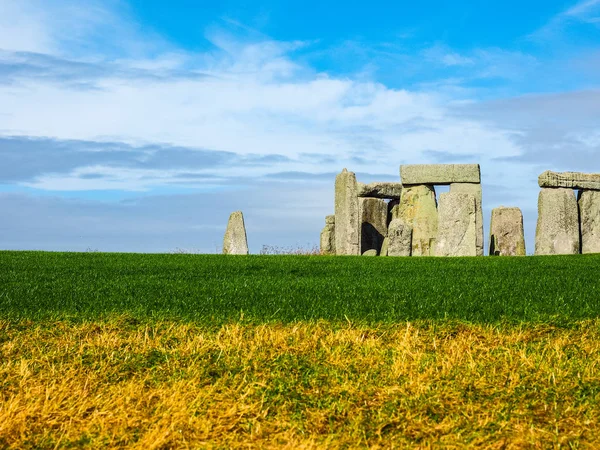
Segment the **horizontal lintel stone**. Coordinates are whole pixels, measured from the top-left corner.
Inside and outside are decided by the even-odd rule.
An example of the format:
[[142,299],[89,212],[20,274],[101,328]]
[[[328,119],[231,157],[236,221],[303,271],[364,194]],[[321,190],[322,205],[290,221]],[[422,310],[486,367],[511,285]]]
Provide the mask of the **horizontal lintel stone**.
[[590,174],[575,172],[567,172],[557,173],[559,172],[546,171],[540,175],[538,181],[541,188],[568,188],[577,189],[600,190],[600,174]]
[[358,183],[358,197],[369,197],[373,198],[397,200],[400,199],[402,188],[402,184],[397,182],[377,182],[368,184]]
[[422,165],[400,165],[400,171],[401,181],[403,185],[417,185],[421,184],[438,185],[448,185],[454,183],[481,183],[480,167],[479,164],[424,164]]

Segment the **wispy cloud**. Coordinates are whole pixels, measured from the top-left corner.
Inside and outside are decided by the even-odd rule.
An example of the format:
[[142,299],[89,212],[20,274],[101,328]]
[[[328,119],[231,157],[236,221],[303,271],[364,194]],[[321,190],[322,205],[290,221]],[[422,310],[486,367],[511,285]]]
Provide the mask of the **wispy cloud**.
[[565,38],[566,31],[575,27],[583,25],[590,25],[597,28],[596,32],[600,32],[600,0],[583,0],[576,3],[572,6],[556,15],[547,23],[542,27],[529,35],[529,39],[541,43],[547,43],[548,40],[555,41]]
[[585,0],[576,4],[567,10],[562,15],[567,16],[577,17],[587,21],[588,20],[596,21],[593,19],[598,19],[598,17],[593,17],[599,12],[600,6],[600,0]]
[[[198,170],[211,171],[212,176],[261,176],[287,171],[317,172],[338,170],[340,166],[349,165],[356,170],[374,173],[384,166],[392,175],[398,172],[387,161],[422,161],[433,151],[478,155],[482,158],[515,155],[518,150],[503,130],[455,117],[447,104],[448,98],[437,93],[393,89],[372,81],[330,76],[294,59],[294,53],[312,43],[265,40],[243,42],[226,32],[213,30],[207,36],[214,48],[208,52],[191,54],[170,48],[165,53],[137,56],[135,52],[107,60],[91,52],[85,60],[74,56],[5,51],[0,60],[0,136],[45,138],[55,142],[89,142],[111,148],[118,142],[124,150],[123,159],[115,161],[115,153],[79,153],[64,165],[64,171],[49,170],[28,184],[41,189],[94,189],[142,189],[182,179],[168,162],[177,161],[185,148],[189,174]],[[159,165],[133,164],[132,149],[147,149],[161,147],[161,154],[171,153]],[[236,155],[229,165],[217,167],[202,163],[204,149]],[[252,155],[280,155],[281,160],[270,160],[269,165],[249,167]],[[318,161],[301,157],[307,153],[329,156]],[[66,144],[62,150],[68,155],[73,146]]]

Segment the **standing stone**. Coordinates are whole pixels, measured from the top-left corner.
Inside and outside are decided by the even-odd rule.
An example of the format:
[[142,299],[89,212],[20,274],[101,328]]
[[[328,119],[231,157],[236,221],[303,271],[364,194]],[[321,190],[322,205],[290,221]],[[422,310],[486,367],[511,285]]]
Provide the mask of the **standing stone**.
[[522,211],[518,208],[500,207],[494,209],[492,212],[490,234],[490,256],[525,256],[526,252]]
[[388,247],[387,254],[390,256],[411,256],[412,242],[413,229],[407,222],[400,218],[393,219],[388,228]]
[[539,195],[538,204],[538,219],[536,233],[535,255],[578,254],[580,249],[579,220],[578,206],[573,190],[566,188],[542,188]]
[[594,253],[600,253],[600,191],[591,191],[583,190],[579,192],[579,207],[581,231],[581,248],[583,254]]
[[355,174],[344,169],[341,173],[337,175],[335,183],[335,242],[336,254],[341,255],[360,255],[359,206],[357,192],[357,184]]
[[[389,236],[388,236],[384,238],[381,249],[380,254],[380,256],[388,256],[389,242]],[[389,235],[389,230],[388,233]]]
[[471,194],[475,197],[476,205],[477,236],[477,256],[484,256],[484,226],[483,221],[482,198],[482,191],[481,184],[473,183],[454,183],[450,185],[450,192]]
[[439,204],[439,230],[436,242],[435,253],[436,256],[477,256],[477,240],[476,201],[474,196],[470,194],[448,192],[440,195]]
[[398,217],[399,207],[400,201],[399,199],[397,200],[392,200],[388,202],[388,225],[393,219]]
[[361,256],[378,256],[378,254],[377,250],[373,249],[370,249],[361,254],[363,255]]
[[379,254],[384,239],[387,234],[387,228],[388,206],[385,200],[374,198],[359,198],[360,223],[361,229],[360,242],[361,254],[373,249]]
[[242,211],[236,211],[231,214],[229,220],[226,232],[224,237],[223,250],[223,254],[238,255],[248,255],[249,253],[247,241],[247,237],[244,222]]
[[435,192],[433,186],[427,185],[418,185],[414,186],[404,186],[396,216],[402,219],[409,225],[412,230],[412,248],[411,252],[412,256],[429,256],[433,254],[434,246],[438,231],[438,217]]
[[335,215],[330,215],[326,217],[326,224],[320,235],[320,250],[322,255],[335,255]]

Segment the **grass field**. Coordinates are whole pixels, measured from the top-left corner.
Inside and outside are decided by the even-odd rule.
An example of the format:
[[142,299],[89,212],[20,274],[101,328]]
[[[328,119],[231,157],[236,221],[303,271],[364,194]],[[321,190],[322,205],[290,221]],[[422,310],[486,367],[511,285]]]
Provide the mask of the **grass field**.
[[83,253],[0,252],[0,448],[420,448],[600,448],[600,316],[598,256],[464,259],[294,257],[290,256],[236,257],[193,255],[147,255]]
[[499,321],[558,322],[600,317],[600,278],[595,274],[600,267],[600,255],[552,257],[497,258],[378,258],[275,256],[225,257],[218,255],[159,255],[78,253],[0,252],[0,317],[35,319],[71,318],[90,319],[125,313],[138,318],[172,318],[198,321],[216,325],[244,319],[261,323],[268,321],[290,322],[322,319],[359,321],[363,323],[395,322],[409,320],[458,319],[472,322],[491,323]]

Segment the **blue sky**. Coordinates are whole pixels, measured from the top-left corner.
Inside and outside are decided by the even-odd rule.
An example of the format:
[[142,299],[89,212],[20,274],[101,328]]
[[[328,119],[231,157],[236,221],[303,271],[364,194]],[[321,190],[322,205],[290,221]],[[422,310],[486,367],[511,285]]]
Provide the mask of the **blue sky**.
[[361,182],[398,180],[398,165],[409,163],[479,162],[482,167],[486,229],[491,208],[501,205],[520,207],[524,210],[529,251],[533,250],[539,172],[549,169],[600,172],[600,0],[504,2],[327,2],[147,0],[0,0],[0,211],[0,249],[83,250],[165,252],[179,250],[218,252],[229,212],[240,209],[245,213],[251,250],[257,253],[263,245],[305,247],[316,244],[326,215],[333,211],[333,183],[335,174],[345,167],[356,172]]

